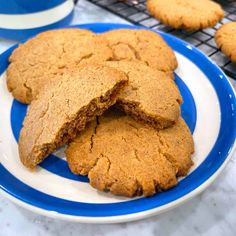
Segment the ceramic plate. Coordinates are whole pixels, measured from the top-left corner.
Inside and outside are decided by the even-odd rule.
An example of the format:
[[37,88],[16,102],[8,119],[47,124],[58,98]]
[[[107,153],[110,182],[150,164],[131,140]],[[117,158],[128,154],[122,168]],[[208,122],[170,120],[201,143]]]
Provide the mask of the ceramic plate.
[[[141,197],[132,199],[114,196],[110,194],[97,191],[89,185],[87,177],[73,175],[70,171],[65,160],[63,150],[59,150],[43,162],[36,172],[30,172],[23,167],[19,160],[17,144],[20,129],[27,110],[27,106],[17,102],[7,90],[5,71],[8,65],[8,58],[12,51],[17,45],[8,50],[0,56],[0,160],[0,186],[1,192],[20,205],[30,210],[44,215],[67,220],[95,223],[109,223],[131,221],[147,217],[170,209],[186,201],[202,191],[216,178],[230,158],[235,147],[236,125],[235,111],[236,107],[236,100],[234,91],[224,73],[206,56],[189,44],[165,33],[160,33],[175,52],[178,60],[179,66],[175,73],[176,82],[181,92],[184,102],[181,108],[181,112],[193,135],[195,146],[195,152],[193,156],[194,165],[187,177],[180,179],[177,186],[165,192],[159,193],[149,198]],[[136,25],[98,24],[79,25],[75,27],[86,28],[98,33],[119,28],[138,28]]]

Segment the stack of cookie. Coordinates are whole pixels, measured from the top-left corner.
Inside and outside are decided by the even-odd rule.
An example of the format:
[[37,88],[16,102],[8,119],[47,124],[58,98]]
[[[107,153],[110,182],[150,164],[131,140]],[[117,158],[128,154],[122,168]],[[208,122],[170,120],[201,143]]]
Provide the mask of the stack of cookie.
[[173,71],[177,68],[177,61],[172,50],[158,34],[147,30],[139,30],[123,29],[111,31],[98,35],[84,29],[64,29],[45,32],[38,35],[15,49],[9,59],[10,63],[7,72],[7,85],[9,90],[17,100],[23,103],[30,104],[19,139],[19,153],[21,161],[26,167],[33,169],[49,155],[63,145],[68,144],[65,152],[70,169],[75,174],[88,175],[91,185],[99,190],[110,191],[115,194],[130,197],[140,195],[150,196],[159,191],[167,190],[177,184],[177,177],[186,175],[192,165],[193,141],[191,134],[186,124],[180,115],[181,95],[174,81]]

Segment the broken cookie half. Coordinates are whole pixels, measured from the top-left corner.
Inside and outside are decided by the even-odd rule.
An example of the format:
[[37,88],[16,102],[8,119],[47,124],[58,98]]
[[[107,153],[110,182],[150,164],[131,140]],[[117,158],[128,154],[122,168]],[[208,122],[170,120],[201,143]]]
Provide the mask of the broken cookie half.
[[57,75],[58,78],[39,93],[38,98],[32,102],[30,106],[24,121],[23,127],[20,133],[19,142],[19,153],[22,163],[29,168],[33,168],[59,147],[67,143],[77,135],[77,133],[85,128],[86,123],[94,119],[95,117],[100,115],[112,105],[116,102],[117,97],[127,84],[128,80],[124,73],[109,67],[98,65],[85,65],[65,71],[62,75]]
[[155,129],[137,122],[126,115],[111,111],[109,111],[95,121],[89,124],[87,128],[69,145],[65,152],[70,169],[75,174],[88,175],[90,183],[94,188],[103,191],[109,191],[117,195],[121,195],[130,197],[140,195],[150,196],[160,191],[169,189],[177,184],[177,176],[182,176],[187,174],[192,164],[191,155],[194,150],[193,140],[190,132],[186,124],[182,118],[172,127],[159,131]]
[[174,124],[178,121],[180,114],[180,106],[182,102],[182,98],[180,93],[173,79],[173,73],[159,71],[155,69],[149,67],[139,62],[131,62],[121,61],[119,62],[107,62],[106,65],[120,70],[126,73],[129,79],[129,84],[122,93],[119,97],[117,101],[117,106],[126,113],[131,116],[135,119],[144,123],[146,123],[157,129],[162,129],[170,126]]

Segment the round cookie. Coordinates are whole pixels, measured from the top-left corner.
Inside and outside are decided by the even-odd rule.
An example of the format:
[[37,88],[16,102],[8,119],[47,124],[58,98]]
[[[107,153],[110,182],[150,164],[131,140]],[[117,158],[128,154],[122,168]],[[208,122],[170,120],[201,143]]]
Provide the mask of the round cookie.
[[77,65],[82,62],[94,63],[105,61],[111,58],[112,54],[107,42],[101,39],[95,34],[87,30],[72,28],[68,29],[54,30],[41,33],[15,49],[9,59],[10,64],[7,70],[7,85],[9,90],[17,100],[23,103],[29,103],[34,100],[41,89],[49,82],[55,79],[55,75],[62,73],[65,68],[71,67]]
[[113,68],[99,65],[83,65],[70,70],[66,70],[62,75],[58,75],[55,81],[48,83],[46,89],[41,90],[37,98],[30,105],[21,130],[19,138],[19,153],[22,163],[29,168],[33,168],[59,147],[65,144],[70,140],[76,137],[77,133],[85,128],[86,123],[92,120],[102,113],[115,103],[118,96],[127,84],[128,80],[124,73]]
[[182,102],[182,98],[178,89],[173,79],[173,73],[159,71],[149,67],[141,63],[132,61],[121,61],[117,62],[107,62],[106,65],[112,67],[113,67],[126,73],[126,74],[129,79],[129,84],[121,94],[118,99],[116,105],[126,113],[128,114],[138,121],[142,122],[147,123],[157,129],[162,129],[170,126],[176,123],[180,115],[180,105]]
[[215,40],[217,45],[222,52],[229,57],[232,61],[236,62],[236,22],[229,22],[220,27],[217,31],[215,35]]
[[177,29],[184,29],[189,31],[193,31],[213,26],[224,17],[224,12],[220,5],[210,0],[151,0],[147,0],[147,7],[151,15],[152,15],[161,21],[165,24]]
[[167,190],[177,184],[177,176],[186,175],[192,164],[191,155],[194,151],[193,140],[188,128],[183,119],[181,117],[175,126],[159,131],[148,126],[143,125],[137,122],[128,116],[109,111],[95,122],[90,123],[88,127],[69,145],[65,152],[70,169],[75,174],[88,175],[91,185],[95,188],[102,191],[111,191],[113,194],[131,197],[144,194],[146,196],[152,195],[159,191]]
[[153,68],[163,71],[174,71],[177,67],[177,60],[173,51],[162,38],[159,34],[149,30],[140,29],[136,30],[132,29],[120,29],[116,30],[112,30],[104,33],[99,36],[106,39],[107,39],[111,48],[113,52],[112,60],[115,61],[127,60],[131,61],[136,60],[140,61]]

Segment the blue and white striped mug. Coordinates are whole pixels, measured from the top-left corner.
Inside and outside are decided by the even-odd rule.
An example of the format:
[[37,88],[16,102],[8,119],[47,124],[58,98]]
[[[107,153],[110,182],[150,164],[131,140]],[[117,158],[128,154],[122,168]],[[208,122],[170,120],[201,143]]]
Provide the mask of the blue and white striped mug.
[[42,31],[54,28],[65,26],[69,24],[72,19],[73,15],[74,3],[77,1],[69,0],[0,0],[0,37],[18,40],[28,37]]

